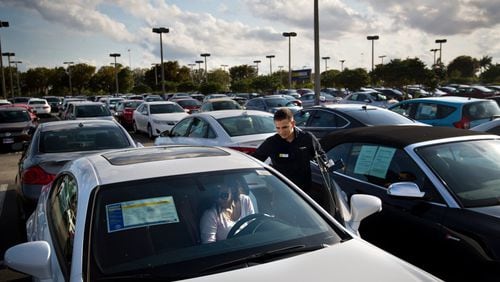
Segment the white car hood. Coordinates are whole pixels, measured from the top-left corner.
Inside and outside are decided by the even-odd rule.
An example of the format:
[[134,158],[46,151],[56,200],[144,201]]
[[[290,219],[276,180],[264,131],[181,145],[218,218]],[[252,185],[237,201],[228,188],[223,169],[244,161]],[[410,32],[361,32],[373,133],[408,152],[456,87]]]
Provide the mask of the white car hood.
[[397,282],[408,281],[442,281],[437,278],[410,264],[359,239],[352,240],[316,251],[264,264],[192,279],[188,281],[236,281],[240,282],[247,281],[251,282],[274,281],[355,281],[393,281]]
[[157,114],[153,114],[151,115],[152,119],[155,119],[167,121],[178,121],[186,116],[190,115],[182,111],[182,113],[169,113]]

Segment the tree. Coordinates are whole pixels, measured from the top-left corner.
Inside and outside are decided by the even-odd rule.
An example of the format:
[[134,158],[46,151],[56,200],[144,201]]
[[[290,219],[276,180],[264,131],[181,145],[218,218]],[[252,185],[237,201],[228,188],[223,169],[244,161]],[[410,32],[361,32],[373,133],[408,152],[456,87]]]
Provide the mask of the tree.
[[333,70],[324,71],[326,72],[321,73],[321,85],[324,87],[334,87],[335,85],[335,78],[340,72],[340,71],[332,69]]
[[273,93],[278,89],[281,84],[280,85],[279,77],[267,75],[262,75],[253,79],[251,85],[254,91],[268,93]]
[[367,85],[369,80],[368,75],[365,69],[359,68],[351,70],[346,68],[335,77],[335,81],[336,85],[353,90],[359,89],[363,86]]
[[38,68],[30,69],[26,72],[25,79],[26,86],[30,96],[39,96],[46,95],[50,86],[49,82],[49,78],[51,74],[51,70],[43,67]]
[[95,72],[96,68],[95,66],[91,66],[83,63],[79,64],[78,64],[70,66],[69,67],[71,71],[71,75],[72,87],[74,92],[78,92],[78,94],[82,94],[82,91],[89,86],[89,83],[91,79]]
[[123,68],[118,72],[118,76],[119,88],[120,93],[127,93],[131,92],[131,91],[134,86],[134,80],[133,75],[129,68]]
[[484,56],[478,61],[480,69],[481,69],[481,73],[488,69],[491,65],[492,67],[492,58],[493,57],[485,55],[487,56]]
[[247,93],[252,92],[252,79],[240,79],[242,80],[232,81],[231,86],[231,90],[232,92],[236,92]]
[[475,59],[469,56],[459,56],[449,63],[447,67],[447,73],[449,78],[451,82],[464,83],[470,83],[474,82],[476,77],[475,75],[479,67],[479,62]]
[[221,69],[216,69],[214,70],[209,72],[207,78],[209,82],[215,83],[221,85],[222,89],[222,91],[227,91],[229,90],[230,78],[229,73]]
[[255,68],[255,67],[247,65],[241,65],[239,66],[235,66],[230,68],[229,70],[231,81],[235,81],[242,80],[244,79],[257,77],[257,72]]
[[496,84],[500,83],[500,64],[494,64],[496,65],[492,65],[482,73],[481,72],[480,78],[483,83],[487,83]]
[[91,89],[95,92],[103,91],[105,93],[114,93],[115,91],[115,68],[111,66],[102,66],[97,72],[91,79],[89,84]]
[[219,93],[223,91],[223,86],[218,83],[214,82],[204,82],[206,83],[202,83],[200,87],[200,92],[203,94]]

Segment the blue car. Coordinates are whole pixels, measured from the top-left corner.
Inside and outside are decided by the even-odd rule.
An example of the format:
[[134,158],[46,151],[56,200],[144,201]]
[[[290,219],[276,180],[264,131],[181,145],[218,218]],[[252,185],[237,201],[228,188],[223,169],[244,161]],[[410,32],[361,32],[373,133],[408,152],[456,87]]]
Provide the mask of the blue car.
[[423,123],[429,124],[435,126],[455,127],[457,128],[468,129],[490,120],[497,116],[500,116],[500,109],[497,103],[492,100],[461,97],[447,96],[449,97],[440,97],[418,98],[400,102],[389,107],[388,109]]

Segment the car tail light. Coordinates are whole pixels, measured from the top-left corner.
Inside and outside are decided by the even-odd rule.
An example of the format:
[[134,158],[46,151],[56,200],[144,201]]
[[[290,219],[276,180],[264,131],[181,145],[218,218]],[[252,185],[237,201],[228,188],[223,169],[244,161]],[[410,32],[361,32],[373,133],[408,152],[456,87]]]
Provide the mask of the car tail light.
[[453,125],[457,128],[465,129],[469,129],[470,127],[470,122],[468,118],[464,116],[460,121],[453,123]]
[[25,184],[36,184],[45,185],[49,183],[55,178],[55,174],[50,174],[44,171],[41,167],[37,166],[33,166],[23,171],[22,176],[22,183]]
[[244,147],[228,147],[230,148],[247,154],[251,154],[255,152],[256,150],[256,148]]

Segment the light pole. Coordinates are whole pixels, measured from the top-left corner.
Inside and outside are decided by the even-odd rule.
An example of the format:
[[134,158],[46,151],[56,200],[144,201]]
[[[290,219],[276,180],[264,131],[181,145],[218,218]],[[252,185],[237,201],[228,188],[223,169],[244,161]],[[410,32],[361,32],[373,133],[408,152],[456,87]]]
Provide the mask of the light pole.
[[256,65],[256,69],[257,75],[258,77],[259,68],[258,64],[261,63],[261,60],[255,60],[253,61]]
[[435,43],[439,43],[439,53],[440,51],[439,58],[439,62],[441,65],[442,61],[442,43],[446,43],[448,41],[445,39],[439,39],[435,40]]
[[267,55],[266,58],[268,58],[270,63],[269,66],[270,64],[270,76],[272,73],[272,58],[275,58],[275,55]]
[[158,81],[157,70],[157,65],[156,63],[152,63],[150,64],[154,66],[155,74],[155,85],[158,85]]
[[289,41],[289,59],[288,57],[289,65],[289,78],[288,89],[291,89],[291,82],[292,78],[291,71],[291,37],[296,37],[297,35],[297,33],[293,32],[284,32],[281,34],[285,37],[288,37]]
[[108,56],[114,57],[114,63],[115,73],[116,89],[116,94],[120,93],[119,92],[118,75],[117,68],[116,57],[120,57],[122,55],[118,53],[112,53]]
[[374,35],[372,36],[367,36],[367,40],[371,40],[372,42],[372,55],[371,70],[373,73],[374,65],[374,41],[379,39],[379,36],[378,35]]
[[205,80],[207,83],[208,79],[207,66],[207,57],[211,56],[210,55],[210,53],[203,53],[199,55],[203,57],[204,57],[205,69]]
[[324,57],[321,58],[324,60],[325,60],[325,71],[327,71],[328,70],[327,65],[327,60],[328,60],[331,58],[328,56]]
[[70,93],[71,97],[73,95],[72,88],[72,81],[71,70],[71,66],[72,64],[73,66],[74,62],[63,62],[63,64],[67,64],[68,66],[69,83]]
[[[3,65],[3,56],[0,56],[0,66],[2,78],[2,92],[5,100],[6,98],[7,100],[7,95],[5,83],[5,79]],[[9,22],[1,21],[0,22],[0,28],[7,27],[9,27]],[[1,39],[0,42],[0,54],[2,54],[1,45]]]
[[161,79],[162,89],[162,93],[165,94],[164,72],[163,54],[162,39],[162,34],[165,33],[169,33],[169,29],[164,27],[160,27],[158,28],[154,28],[152,29],[153,33],[159,33],[160,35],[160,44],[161,62]]
[[11,97],[14,97],[13,79],[12,74],[11,61],[11,57],[15,56],[15,53],[7,52],[3,53],[2,52],[2,56],[6,56],[8,57],[8,61],[10,77],[11,95]]
[[129,63],[129,69],[132,70],[131,65],[131,56],[130,51],[132,50],[128,49]]
[[377,57],[381,59],[381,63],[383,66],[383,61],[386,56],[387,55],[382,55]]
[[221,67],[223,68],[223,72],[224,71],[227,69],[225,68],[229,66],[225,64],[221,64]]
[[340,60],[341,66],[341,71],[343,71],[343,67],[345,60]]
[[17,84],[18,90],[18,95],[21,96],[21,90],[19,77],[18,64],[20,64],[23,62],[21,61],[12,61],[12,63],[14,63],[16,67]]
[[201,64],[205,61],[201,60],[197,60],[194,62],[198,64],[198,74],[197,76],[200,83],[201,80],[201,72],[202,74],[201,68]]
[[437,48],[429,50],[434,53],[433,56],[434,54],[433,65],[437,64],[436,63],[436,52],[440,49],[435,49]]

